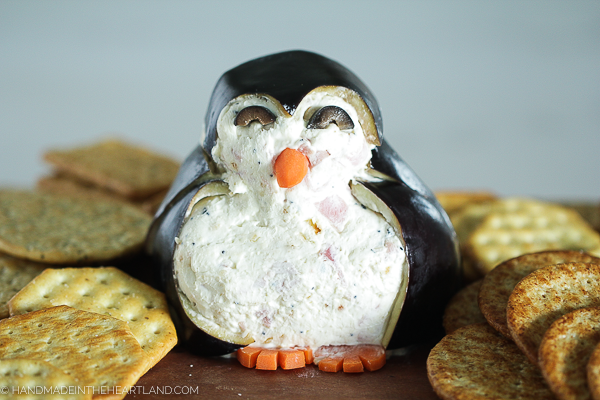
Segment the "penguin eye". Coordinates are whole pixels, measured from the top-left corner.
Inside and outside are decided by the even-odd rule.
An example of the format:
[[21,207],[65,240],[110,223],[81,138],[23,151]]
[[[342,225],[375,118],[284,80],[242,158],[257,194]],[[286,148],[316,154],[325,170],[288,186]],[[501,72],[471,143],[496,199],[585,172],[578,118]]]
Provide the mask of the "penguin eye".
[[307,125],[307,129],[325,129],[329,124],[334,123],[338,126],[340,130],[354,129],[354,123],[347,113],[342,108],[335,106],[325,106],[313,114]]
[[259,121],[262,125],[266,125],[275,122],[276,118],[272,112],[266,108],[261,106],[250,106],[241,110],[237,115],[234,122],[235,126],[246,126],[255,121]]

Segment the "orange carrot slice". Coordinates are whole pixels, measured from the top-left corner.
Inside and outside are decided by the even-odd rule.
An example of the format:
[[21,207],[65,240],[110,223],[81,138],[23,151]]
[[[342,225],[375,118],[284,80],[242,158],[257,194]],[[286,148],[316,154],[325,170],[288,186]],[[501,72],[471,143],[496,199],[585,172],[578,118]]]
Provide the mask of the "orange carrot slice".
[[301,368],[305,367],[305,356],[303,351],[299,350],[280,350],[278,354],[278,363],[281,368],[286,370],[291,369]]
[[256,365],[256,369],[267,370],[276,370],[278,365],[277,360],[278,350],[262,350],[257,358]]
[[299,151],[294,149],[286,148],[280,153],[275,162],[274,167],[274,172],[279,186],[283,188],[290,188],[300,183],[304,178],[308,171],[308,165],[309,163],[307,157]]
[[319,370],[326,372],[337,372],[342,369],[344,359],[340,357],[331,357],[323,359],[319,362],[318,367],[319,365]]
[[381,368],[385,365],[386,361],[386,356],[385,351],[382,347],[378,346],[365,346],[359,351],[358,355],[363,364],[365,369],[369,371],[373,371],[377,370]]
[[302,350],[304,353],[305,359],[305,363],[308,364],[312,364],[314,361],[314,356],[311,348],[306,348]]
[[245,367],[250,368],[254,368],[256,365],[257,359],[262,349],[257,347],[246,347],[237,350],[237,358],[240,363]]
[[354,355],[356,356],[345,357],[343,363],[343,371],[346,373],[359,373],[364,372],[363,364],[362,363],[359,357],[359,356]]

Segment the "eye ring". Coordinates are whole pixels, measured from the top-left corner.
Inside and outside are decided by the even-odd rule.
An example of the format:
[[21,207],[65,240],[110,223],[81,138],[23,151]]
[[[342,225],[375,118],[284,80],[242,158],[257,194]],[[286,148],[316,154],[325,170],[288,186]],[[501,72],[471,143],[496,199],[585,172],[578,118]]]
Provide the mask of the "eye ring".
[[354,129],[354,123],[346,111],[339,107],[335,106],[325,106],[313,114],[307,125],[307,129],[325,129],[329,124],[334,123],[338,126],[340,130]]
[[253,122],[253,121],[257,121],[261,123],[261,125],[266,125],[275,122],[276,117],[271,111],[264,107],[260,106],[250,106],[241,110],[237,115],[234,122],[235,126],[246,126]]

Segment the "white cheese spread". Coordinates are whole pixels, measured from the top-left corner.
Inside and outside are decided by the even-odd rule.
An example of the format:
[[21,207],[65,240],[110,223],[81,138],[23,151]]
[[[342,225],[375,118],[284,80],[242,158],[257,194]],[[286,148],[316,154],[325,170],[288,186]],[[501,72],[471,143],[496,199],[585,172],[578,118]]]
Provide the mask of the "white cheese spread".
[[[212,153],[213,159],[226,171],[223,177],[232,194],[207,198],[197,203],[188,217],[178,238],[174,258],[176,278],[180,289],[193,306],[196,319],[214,331],[224,331],[233,336],[252,338],[257,346],[280,348],[308,346],[314,349],[325,345],[381,344],[390,313],[408,267],[403,246],[396,232],[381,215],[364,207],[352,196],[348,183],[357,179],[367,179],[366,166],[370,159],[372,147],[366,142],[354,109],[338,97],[314,92],[306,97],[292,116],[282,114],[272,99],[255,96],[233,101],[223,110],[219,119],[217,143]],[[274,160],[286,148],[296,149],[306,155],[310,163],[309,171],[301,183],[289,189],[280,188],[273,171]],[[333,123],[325,129],[307,129],[304,116],[307,110],[332,104],[343,108],[354,121],[355,129],[342,131]],[[233,121],[237,112],[250,105],[262,105],[277,115],[277,121],[265,127],[255,122],[246,127],[235,126]]]

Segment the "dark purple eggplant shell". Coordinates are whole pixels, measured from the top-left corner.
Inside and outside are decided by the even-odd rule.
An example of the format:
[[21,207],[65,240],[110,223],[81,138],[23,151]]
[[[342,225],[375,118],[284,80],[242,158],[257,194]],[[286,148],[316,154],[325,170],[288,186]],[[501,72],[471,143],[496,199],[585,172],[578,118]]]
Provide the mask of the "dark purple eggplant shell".
[[457,238],[449,218],[433,194],[423,183],[410,167],[406,164],[384,140],[381,146],[373,151],[372,164],[373,168],[397,180],[374,183],[362,183],[390,208],[400,223],[409,265],[409,281],[404,305],[390,342],[388,348],[399,348],[424,341],[443,333],[441,322],[446,303],[462,284]]
[[183,163],[179,173],[156,215],[146,240],[146,249],[155,264],[162,286],[173,308],[181,342],[195,353],[203,355],[217,355],[229,353],[240,347],[210,336],[195,326],[188,318],[181,305],[173,275],[174,239],[181,229],[185,213],[195,193],[209,182],[210,171],[207,159],[216,140],[216,122],[221,109],[232,99],[242,94],[263,93],[273,96],[291,113],[306,94],[318,86],[329,85],[341,86],[354,90],[365,100],[373,115],[381,143],[374,151],[371,164],[374,169],[389,176],[391,180],[374,183],[362,183],[393,211],[401,226],[409,264],[409,279],[406,299],[388,348],[402,347],[424,341],[438,334],[441,329],[441,317],[446,303],[460,286],[460,269],[458,249],[455,232],[447,216],[431,192],[411,169],[381,137],[382,127],[380,112],[375,99],[367,88],[355,75],[339,64],[319,55],[301,51],[293,51],[260,58],[241,65],[225,73],[214,90],[206,117],[206,138],[203,146],[197,146]]
[[308,92],[320,86],[339,86],[348,88],[358,93],[365,102],[372,114],[380,139],[383,131],[382,118],[378,104],[371,91],[356,75],[340,64],[323,56],[310,52],[297,50],[279,53],[255,59],[240,65],[226,72],[218,81],[212,94],[205,120],[206,135],[203,147],[206,151],[210,152],[216,141],[217,133],[217,120],[222,109],[233,99],[244,94],[257,93],[269,95],[277,99],[288,113],[293,114],[298,105]]

